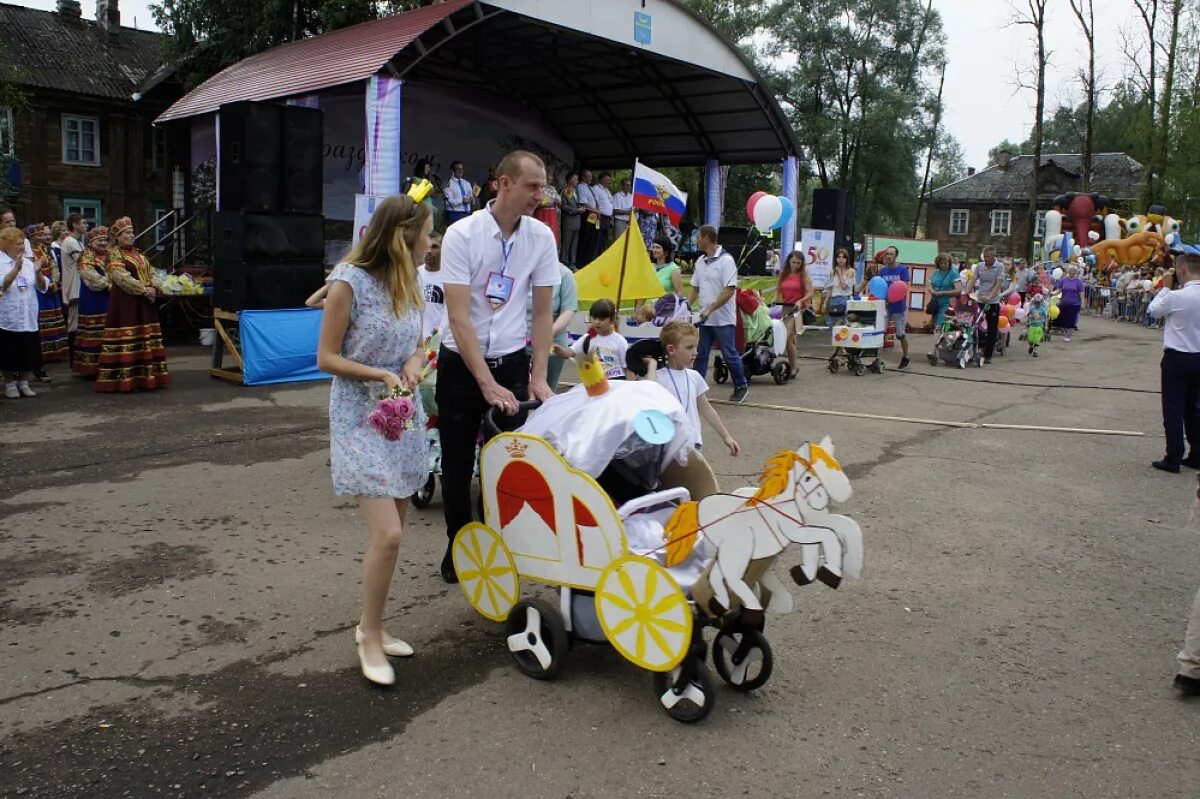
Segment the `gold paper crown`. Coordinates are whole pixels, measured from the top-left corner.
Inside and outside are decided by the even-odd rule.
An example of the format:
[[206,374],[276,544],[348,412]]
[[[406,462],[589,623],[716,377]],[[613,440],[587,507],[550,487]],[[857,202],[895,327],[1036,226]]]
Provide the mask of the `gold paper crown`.
[[518,439],[513,439],[505,445],[505,448],[513,459],[524,459],[528,446]]
[[424,201],[433,188],[433,184],[427,179],[422,179],[411,184],[407,194],[414,202],[419,203]]

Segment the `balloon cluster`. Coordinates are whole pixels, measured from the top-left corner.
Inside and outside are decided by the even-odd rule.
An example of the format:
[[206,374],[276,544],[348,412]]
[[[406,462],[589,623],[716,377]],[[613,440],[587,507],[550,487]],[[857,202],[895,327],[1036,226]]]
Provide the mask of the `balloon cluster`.
[[876,299],[885,299],[890,303],[900,302],[908,297],[909,287],[905,281],[897,280],[889,284],[883,277],[875,276],[870,279],[867,286],[870,297]]
[[761,233],[766,234],[773,230],[781,228],[791,220],[795,213],[795,206],[789,198],[782,196],[773,196],[759,190],[749,197],[746,207],[747,215]]

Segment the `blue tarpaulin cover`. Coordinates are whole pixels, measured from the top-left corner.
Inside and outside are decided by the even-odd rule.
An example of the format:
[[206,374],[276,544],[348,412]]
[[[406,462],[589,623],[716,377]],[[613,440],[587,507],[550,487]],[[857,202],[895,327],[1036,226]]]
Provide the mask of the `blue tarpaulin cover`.
[[243,377],[245,385],[256,385],[329,379],[329,375],[317,369],[317,345],[323,312],[318,309],[292,309],[243,311],[239,315],[243,363]]

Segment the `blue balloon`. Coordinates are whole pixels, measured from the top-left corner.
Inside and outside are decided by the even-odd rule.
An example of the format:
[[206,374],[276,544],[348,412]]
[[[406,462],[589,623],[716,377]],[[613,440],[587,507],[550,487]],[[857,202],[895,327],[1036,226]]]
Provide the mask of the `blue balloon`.
[[1074,245],[1073,233],[1068,231],[1063,234],[1063,239],[1060,251],[1060,258],[1065,261],[1068,261],[1072,258]]
[[878,299],[887,299],[888,284],[886,280],[880,276],[876,276],[871,278],[868,284],[868,289],[871,295]]
[[779,219],[772,228],[776,229],[780,229],[790,222],[795,212],[795,206],[789,198],[780,195],[780,199],[783,207],[783,211]]

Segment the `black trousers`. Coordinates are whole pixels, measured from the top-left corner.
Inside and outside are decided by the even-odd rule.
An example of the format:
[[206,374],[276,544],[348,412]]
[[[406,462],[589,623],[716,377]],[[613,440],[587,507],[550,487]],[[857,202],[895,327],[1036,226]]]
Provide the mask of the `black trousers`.
[[984,339],[984,356],[986,360],[992,358],[999,329],[1000,305],[998,302],[986,305],[984,311],[987,324],[987,329]]
[[1185,438],[1192,458],[1200,458],[1200,353],[1187,353],[1165,348],[1161,364],[1161,401],[1166,444],[1165,461],[1178,465],[1184,458],[1185,450]]
[[577,246],[577,255],[576,266],[581,269],[591,263],[598,253],[599,233],[598,228],[587,222],[587,217],[585,213],[579,232]]
[[[442,451],[442,494],[447,535],[451,540],[461,528],[473,520],[471,489],[475,458],[475,449],[484,415],[489,407],[476,380],[459,354],[442,346],[438,358],[438,377],[435,395],[439,412],[438,427]],[[495,366],[490,366],[492,377],[502,386],[512,391],[519,401],[528,400],[529,360],[523,348],[499,359]],[[497,411],[496,419],[500,427],[515,427],[520,417],[509,417]]]

